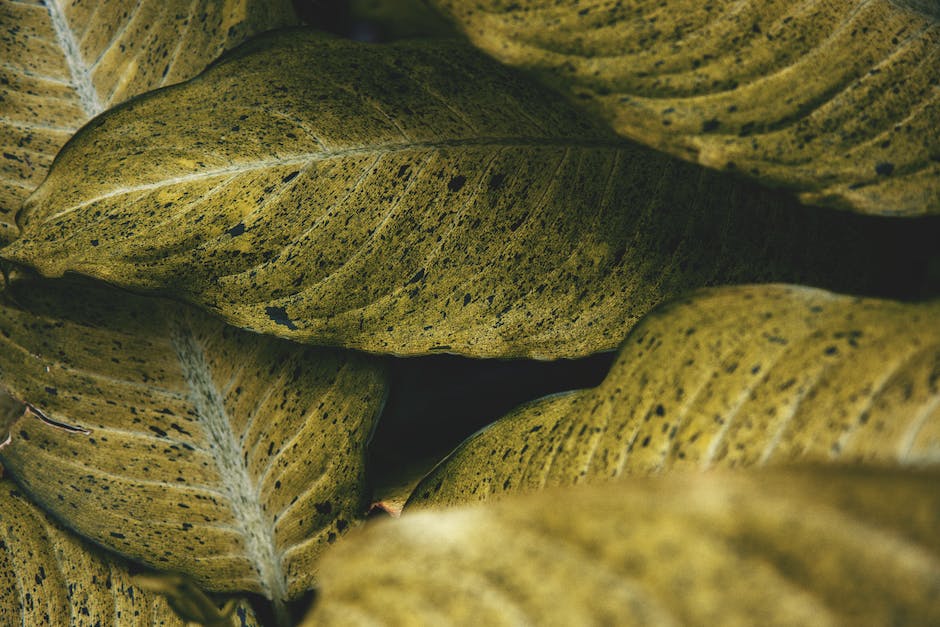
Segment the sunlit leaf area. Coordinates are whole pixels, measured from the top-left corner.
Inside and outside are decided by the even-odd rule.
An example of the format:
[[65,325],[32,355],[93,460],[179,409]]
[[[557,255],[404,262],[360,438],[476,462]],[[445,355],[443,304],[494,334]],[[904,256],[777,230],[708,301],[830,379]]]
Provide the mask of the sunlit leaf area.
[[940,625],[940,5],[936,0],[518,0],[0,0],[0,625],[279,627],[334,625]]

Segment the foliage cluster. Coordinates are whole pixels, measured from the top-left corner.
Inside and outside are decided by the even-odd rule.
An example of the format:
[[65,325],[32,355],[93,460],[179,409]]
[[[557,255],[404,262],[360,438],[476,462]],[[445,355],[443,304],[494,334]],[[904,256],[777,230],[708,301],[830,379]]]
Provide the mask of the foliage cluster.
[[[930,0],[583,2],[357,2],[333,35],[303,26],[287,1],[18,1],[0,4],[0,254],[7,279],[0,296],[0,461],[0,623],[33,625],[614,624],[940,624],[940,87],[940,9]],[[297,2],[315,27],[323,12]]]

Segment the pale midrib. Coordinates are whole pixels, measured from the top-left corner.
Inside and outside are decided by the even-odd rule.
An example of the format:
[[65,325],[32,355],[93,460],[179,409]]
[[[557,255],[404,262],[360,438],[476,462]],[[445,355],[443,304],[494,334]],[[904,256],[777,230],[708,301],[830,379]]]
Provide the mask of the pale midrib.
[[139,185],[117,188],[64,209],[44,218],[42,222],[49,222],[85,207],[114,197],[155,190],[224,176],[292,165],[308,165],[315,162],[360,155],[374,155],[415,150],[429,150],[451,148],[486,146],[504,147],[509,146],[528,147],[555,146],[592,148],[605,147],[621,149],[627,144],[625,140],[617,139],[588,140],[557,138],[483,137],[479,138],[438,141],[376,144],[326,152],[322,151],[261,160],[210,169]]
[[259,571],[262,593],[277,604],[287,599],[287,582],[278,556],[273,525],[263,510],[257,484],[249,474],[243,460],[243,452],[232,429],[221,396],[213,383],[204,352],[184,318],[174,318],[170,324],[171,339],[185,380],[189,389],[189,398],[209,439],[209,446],[218,467],[223,490],[229,497],[236,524],[244,536],[246,557]]
[[79,46],[69,25],[65,14],[60,5],[60,0],[51,0],[46,3],[56,37],[68,67],[71,78],[71,85],[74,89],[84,112],[91,118],[102,112],[104,108],[94,87],[88,67],[81,54]]

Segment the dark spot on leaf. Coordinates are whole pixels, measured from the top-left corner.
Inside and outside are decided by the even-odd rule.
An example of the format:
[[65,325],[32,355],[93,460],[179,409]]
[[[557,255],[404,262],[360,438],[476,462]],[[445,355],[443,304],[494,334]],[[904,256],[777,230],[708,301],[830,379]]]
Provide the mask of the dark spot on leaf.
[[448,185],[448,189],[452,192],[456,192],[460,190],[464,185],[466,181],[466,176],[457,176],[450,179]]
[[295,330],[298,328],[288,316],[285,307],[276,307],[270,306],[265,309],[266,313],[271,320],[277,324],[284,326],[291,330]]
[[467,293],[466,293],[463,300],[463,305],[466,306],[471,300],[471,294]]
[[99,241],[98,239],[94,239],[90,242],[92,246],[97,246],[99,245]]
[[489,190],[496,190],[500,188],[504,184],[505,176],[504,174],[499,173],[491,176],[488,183]]
[[718,129],[720,123],[718,119],[712,117],[712,119],[704,121],[702,125],[702,132],[710,132]]
[[417,271],[407,282],[406,285],[410,285],[419,281],[424,277],[425,273],[423,268]]
[[44,388],[47,393],[51,395],[57,395],[57,389],[53,387],[48,387],[48,386]]
[[881,176],[887,176],[892,174],[894,170],[894,164],[889,162],[881,162],[875,165],[875,169],[876,173]]
[[288,174],[282,178],[282,183],[287,183],[291,181],[298,176],[299,172],[300,171],[295,171]]
[[318,513],[323,514],[328,514],[332,512],[332,506],[331,502],[327,501],[320,503],[315,503],[315,508]]
[[240,221],[240,223],[228,230],[227,233],[233,237],[240,236],[245,232],[246,228],[244,223]]
[[126,535],[116,532],[110,532],[110,536],[119,539],[124,539]]
[[659,404],[655,407],[655,411],[656,415],[661,417],[665,415],[665,410],[663,404]]
[[167,432],[156,426],[152,425],[148,427],[149,429],[150,430],[156,434],[161,437],[165,437],[167,436]]

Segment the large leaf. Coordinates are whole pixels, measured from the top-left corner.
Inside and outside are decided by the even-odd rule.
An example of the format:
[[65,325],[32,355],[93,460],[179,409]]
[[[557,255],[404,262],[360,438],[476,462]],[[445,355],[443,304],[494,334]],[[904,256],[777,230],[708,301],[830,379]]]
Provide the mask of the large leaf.
[[479,356],[576,356],[616,347],[637,318],[666,296],[706,284],[769,280],[813,282],[855,291],[887,275],[892,281],[918,264],[903,257],[917,247],[910,241],[902,254],[890,260],[872,252],[886,247],[899,226],[876,220],[796,209],[788,199],[614,139],[537,85],[459,43],[417,41],[377,47],[298,31],[255,42],[190,82],[141,97],[98,118],[64,147],[50,176],[20,214],[24,236],[2,253],[52,276],[75,270],[128,287],[170,292],[217,312],[236,325],[301,341],[404,354],[446,351]]
[[316,605],[304,625],[754,625],[925,625],[940,622],[940,543],[937,536],[940,474],[858,470],[836,472],[829,470],[633,479],[619,483],[552,491],[480,506],[404,514],[400,520],[368,526],[360,536],[349,535],[321,563],[322,584]]
[[128,295],[86,283],[23,281],[7,289],[0,311],[0,383],[29,406],[0,455],[6,468],[35,501],[86,536],[155,567],[187,574],[209,590],[258,592],[278,602],[311,588],[312,561],[365,510],[364,449],[385,392],[382,376],[364,357],[307,347],[235,330],[189,307]]
[[761,465],[799,460],[874,461],[887,464],[940,463],[940,300],[926,305],[856,299],[809,288],[780,285],[731,287],[703,291],[656,310],[631,332],[607,378],[598,387],[545,398],[516,410],[466,442],[419,485],[411,499],[415,503],[448,503],[479,499],[504,492],[599,480],[622,474],[652,474],[674,469]]
[[[139,586],[123,564],[80,541],[22,497],[12,480],[0,480],[0,571],[4,585],[0,587],[0,623],[7,625],[90,625],[122,627],[169,626],[183,627],[186,623],[176,615],[162,598]],[[258,625],[249,606],[243,602],[234,610],[241,626]],[[212,619],[213,608],[209,606],[204,614],[188,613],[189,619]],[[231,619],[226,622],[203,622],[220,627],[233,625]],[[214,607],[220,620],[223,612]]]
[[870,213],[912,215],[940,213],[940,22],[937,0],[892,1],[812,0],[797,3],[777,0],[639,2],[524,0],[520,2],[437,0],[437,4],[447,9],[474,43],[503,62],[531,70],[610,121],[618,133],[707,166],[741,172],[796,190],[803,200]]
[[0,3],[0,18],[4,35],[0,40],[0,101],[3,111],[0,121],[0,242],[15,237],[14,215],[27,195],[41,183],[57,151],[80,126],[102,111],[137,94],[194,77],[226,49],[259,32],[294,23],[290,0],[138,0],[99,0],[88,2],[45,1],[13,1]]

